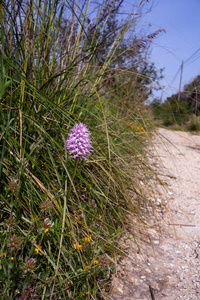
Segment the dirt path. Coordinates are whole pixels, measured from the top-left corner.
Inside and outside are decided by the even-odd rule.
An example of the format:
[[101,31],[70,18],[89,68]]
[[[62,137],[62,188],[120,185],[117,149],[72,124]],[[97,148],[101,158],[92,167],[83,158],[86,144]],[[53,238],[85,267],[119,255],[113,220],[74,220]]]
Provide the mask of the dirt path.
[[[161,234],[157,233],[153,228],[148,228],[153,240],[149,243],[141,239],[141,244],[144,251],[139,251],[136,245],[130,241],[130,245],[129,257],[124,260],[118,268],[119,272],[117,276],[113,281],[113,289],[112,298],[115,300],[149,300],[156,300],[160,299],[171,300],[185,299],[190,300],[200,300],[200,136],[195,135],[191,135],[185,132],[177,132],[164,129],[159,129],[160,138],[157,136],[154,141],[155,151],[160,158],[160,162],[157,166],[157,170],[163,174],[162,179],[167,185],[166,195],[164,195],[162,201],[167,201],[168,212],[158,212],[161,228]],[[161,199],[158,199],[157,207],[159,208]]]

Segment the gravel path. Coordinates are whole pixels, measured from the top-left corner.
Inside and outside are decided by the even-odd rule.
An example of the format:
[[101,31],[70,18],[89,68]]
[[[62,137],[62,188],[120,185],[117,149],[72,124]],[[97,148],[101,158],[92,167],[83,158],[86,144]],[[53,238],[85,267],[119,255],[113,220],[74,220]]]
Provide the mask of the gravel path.
[[[136,300],[140,299],[147,300],[156,300],[160,299],[169,300],[176,300],[180,299],[191,300],[200,300],[200,136],[182,132],[172,131],[164,129],[158,129],[159,136],[156,136],[154,143],[155,147],[154,152],[160,159],[160,163],[157,163],[156,167],[167,187],[166,191],[163,195],[163,199],[157,199],[158,203],[156,204],[158,217],[157,219],[161,226],[160,232],[156,231],[153,226],[149,226],[148,231],[151,237],[151,241],[147,243],[147,238],[143,234],[139,244],[143,250],[139,251],[135,243],[128,241],[129,251],[129,256],[118,266],[118,274],[113,280],[112,300]],[[163,210],[160,204],[161,202],[166,204],[167,210]]]

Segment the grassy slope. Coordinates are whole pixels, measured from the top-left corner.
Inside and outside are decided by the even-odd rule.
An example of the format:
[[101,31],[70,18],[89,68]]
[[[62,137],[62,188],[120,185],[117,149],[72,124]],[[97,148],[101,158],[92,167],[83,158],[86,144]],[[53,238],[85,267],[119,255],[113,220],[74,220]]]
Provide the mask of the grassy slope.
[[[66,12],[64,3],[55,1],[26,1],[16,7],[14,1],[4,3],[0,8],[2,45],[1,58],[1,138],[0,153],[1,157],[0,172],[1,193],[0,197],[1,213],[1,258],[0,281],[1,299],[16,299],[20,296],[24,299],[28,297],[39,299],[56,299],[60,296],[64,299],[85,299],[91,295],[95,299],[105,299],[109,290],[110,273],[114,268],[115,257],[123,253],[118,247],[118,242],[126,223],[126,215],[131,211],[140,223],[139,210],[141,203],[148,201],[146,192],[140,183],[140,179],[147,180],[151,169],[145,157],[144,146],[150,128],[137,106],[141,99],[135,99],[132,112],[123,104],[123,94],[113,102],[113,90],[104,84],[115,52],[127,28],[126,26],[118,32],[101,65],[96,65],[95,56],[98,51],[97,23],[88,48],[84,49],[85,23],[88,1],[79,16],[80,7],[67,7],[73,16],[64,41],[62,21]],[[74,162],[63,148],[70,129],[77,122],[84,122],[90,130],[93,148],[92,155],[85,161]],[[106,27],[106,17],[101,30]]]

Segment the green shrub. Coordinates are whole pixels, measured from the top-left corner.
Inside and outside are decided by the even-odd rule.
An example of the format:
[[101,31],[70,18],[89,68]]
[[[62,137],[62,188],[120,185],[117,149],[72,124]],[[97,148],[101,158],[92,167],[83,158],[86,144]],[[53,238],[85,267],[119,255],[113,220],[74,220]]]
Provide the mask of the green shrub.
[[171,101],[166,101],[162,103],[157,99],[156,99],[151,103],[150,107],[152,108],[155,120],[159,120],[160,124],[166,126],[170,126],[174,124],[182,125],[186,124],[189,119],[189,116],[191,113],[188,103],[183,101],[178,102],[177,99],[173,98],[172,99]]
[[193,131],[200,131],[200,117],[195,115],[191,115],[193,116],[190,116],[190,119],[187,125],[188,130]]

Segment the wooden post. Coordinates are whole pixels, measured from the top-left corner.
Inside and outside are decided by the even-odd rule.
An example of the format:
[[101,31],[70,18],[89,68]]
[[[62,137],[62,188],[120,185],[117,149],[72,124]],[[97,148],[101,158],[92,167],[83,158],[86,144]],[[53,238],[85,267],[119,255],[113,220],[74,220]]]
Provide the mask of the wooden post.
[[181,68],[181,72],[180,77],[179,88],[178,101],[179,102],[180,101],[181,89],[182,81],[183,67],[184,62],[182,59]]

